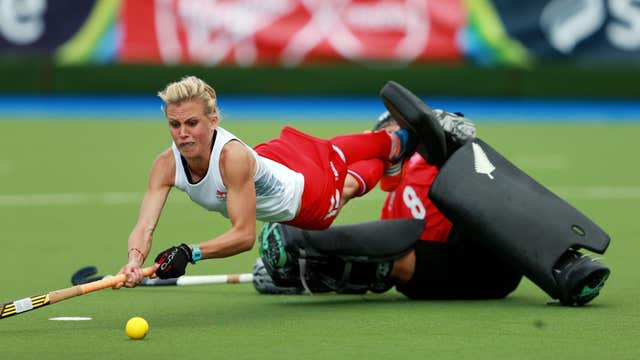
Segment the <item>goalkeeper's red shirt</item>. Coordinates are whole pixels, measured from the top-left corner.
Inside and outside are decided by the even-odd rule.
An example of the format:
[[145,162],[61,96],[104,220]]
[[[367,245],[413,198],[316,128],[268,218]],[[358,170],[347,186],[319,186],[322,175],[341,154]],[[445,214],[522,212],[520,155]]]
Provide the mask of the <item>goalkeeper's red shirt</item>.
[[425,241],[442,242],[446,242],[450,231],[452,227],[452,223],[448,220],[432,202],[428,195],[429,190],[439,170],[434,166],[430,165],[419,155],[415,153],[405,164],[405,177],[395,191],[389,193],[385,201],[381,215],[381,219],[409,218],[425,219],[425,226],[421,234],[420,239]]

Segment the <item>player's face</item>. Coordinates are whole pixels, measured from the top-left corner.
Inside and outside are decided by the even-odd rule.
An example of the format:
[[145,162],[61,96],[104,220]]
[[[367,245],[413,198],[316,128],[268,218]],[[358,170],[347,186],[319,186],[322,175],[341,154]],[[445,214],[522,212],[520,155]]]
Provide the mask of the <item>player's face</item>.
[[181,153],[185,158],[204,157],[208,157],[210,150],[212,135],[218,120],[217,116],[205,116],[204,103],[199,100],[195,99],[167,105],[166,112],[166,116],[172,138]]

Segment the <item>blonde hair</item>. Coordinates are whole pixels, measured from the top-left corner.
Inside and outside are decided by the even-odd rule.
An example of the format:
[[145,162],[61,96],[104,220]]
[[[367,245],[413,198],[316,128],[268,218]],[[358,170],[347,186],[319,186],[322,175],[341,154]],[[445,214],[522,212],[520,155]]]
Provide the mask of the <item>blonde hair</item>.
[[209,116],[218,115],[217,99],[215,90],[209,85],[199,78],[194,76],[186,76],[179,81],[168,84],[164,89],[157,94],[164,102],[163,110],[166,116],[166,107],[170,104],[176,104],[188,100],[197,99],[201,99],[204,104],[205,115]]

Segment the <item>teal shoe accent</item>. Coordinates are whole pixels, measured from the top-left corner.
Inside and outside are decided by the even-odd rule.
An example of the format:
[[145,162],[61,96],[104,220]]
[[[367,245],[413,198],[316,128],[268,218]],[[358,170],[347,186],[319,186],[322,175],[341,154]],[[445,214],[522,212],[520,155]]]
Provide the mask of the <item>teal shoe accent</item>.
[[261,258],[267,261],[272,268],[282,268],[286,264],[287,256],[282,239],[282,237],[279,224],[275,223],[265,223],[260,234],[260,249],[259,253]]

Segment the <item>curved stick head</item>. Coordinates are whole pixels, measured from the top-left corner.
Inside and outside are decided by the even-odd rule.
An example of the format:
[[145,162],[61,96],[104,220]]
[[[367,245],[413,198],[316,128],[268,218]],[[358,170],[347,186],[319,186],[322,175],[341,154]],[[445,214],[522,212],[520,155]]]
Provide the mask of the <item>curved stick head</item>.
[[102,276],[93,276],[97,274],[97,268],[94,266],[87,266],[80,269],[73,274],[71,278],[71,283],[74,285],[79,285],[87,283],[93,281],[98,280],[102,278]]

